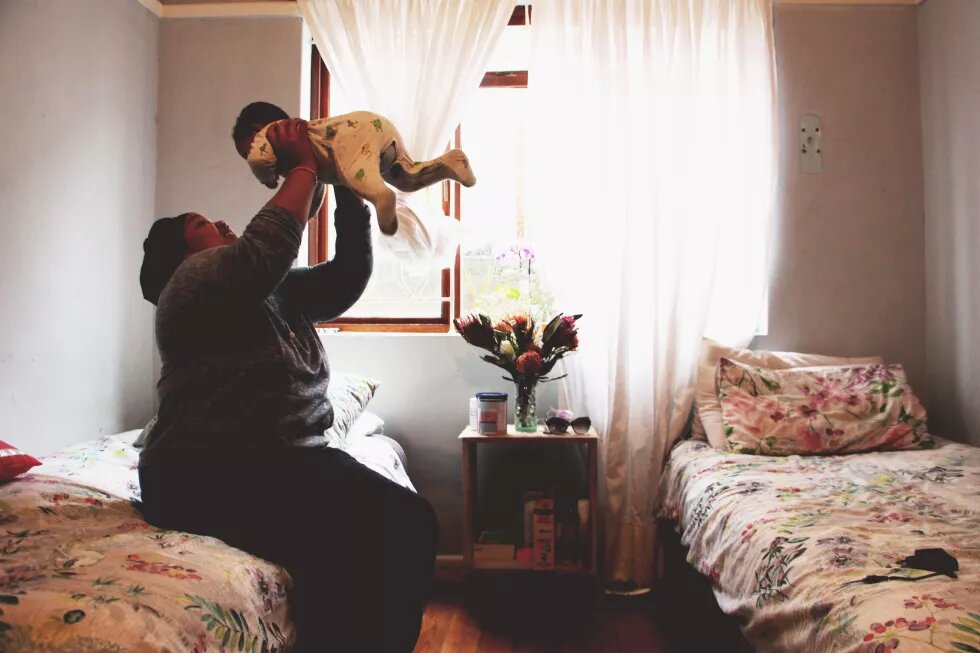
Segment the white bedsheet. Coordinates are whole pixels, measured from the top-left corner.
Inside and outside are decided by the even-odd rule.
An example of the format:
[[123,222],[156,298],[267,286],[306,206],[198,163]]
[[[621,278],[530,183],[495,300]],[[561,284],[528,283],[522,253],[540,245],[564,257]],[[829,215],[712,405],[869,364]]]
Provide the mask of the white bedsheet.
[[[67,478],[129,500],[139,500],[140,492],[137,468],[140,451],[131,445],[141,431],[134,430],[115,435],[105,436],[70,447],[50,456],[41,458],[42,465],[33,469],[35,473]],[[388,443],[356,431],[353,427],[349,436],[343,443],[335,442],[330,445],[345,451],[370,469],[411,490],[416,491],[403,465],[395,452]]]

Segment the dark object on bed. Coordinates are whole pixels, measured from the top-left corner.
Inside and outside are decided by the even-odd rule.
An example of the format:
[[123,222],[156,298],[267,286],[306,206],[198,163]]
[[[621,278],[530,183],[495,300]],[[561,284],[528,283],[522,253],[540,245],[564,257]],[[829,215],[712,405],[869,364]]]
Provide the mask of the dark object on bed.
[[942,548],[917,549],[914,555],[904,559],[900,562],[900,566],[911,569],[933,572],[937,575],[945,575],[952,579],[956,579],[959,566],[957,559]]
[[913,582],[930,578],[941,575],[947,576],[951,579],[957,579],[956,572],[960,569],[956,558],[941,548],[932,548],[930,549],[917,549],[915,554],[900,561],[899,566],[903,568],[930,572],[934,572],[926,575],[914,577],[896,576],[869,575],[860,580],[845,584],[860,583],[875,584],[891,580]]

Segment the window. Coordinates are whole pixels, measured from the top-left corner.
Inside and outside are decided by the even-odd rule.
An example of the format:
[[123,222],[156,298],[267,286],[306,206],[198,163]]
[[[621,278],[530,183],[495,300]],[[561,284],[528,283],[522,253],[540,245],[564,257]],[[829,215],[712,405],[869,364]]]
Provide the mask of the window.
[[[538,283],[528,275],[528,263],[519,245],[523,232],[524,90],[527,86],[528,31],[525,6],[518,6],[488,65],[488,71],[475,98],[470,103],[448,147],[463,147],[473,164],[479,182],[472,188],[462,190],[456,182],[446,182],[417,192],[431,208],[439,209],[461,222],[465,233],[453,267],[440,270],[422,266],[407,266],[391,258],[382,248],[375,248],[375,270],[363,297],[341,318],[330,324],[343,330],[448,332],[451,319],[465,312],[478,309],[498,314],[528,299],[529,293],[544,297]],[[311,64],[311,119],[353,111],[330,85],[330,76],[314,46]],[[308,231],[309,263],[314,264],[331,258],[334,239],[331,202],[331,194],[316,220],[311,221]]]

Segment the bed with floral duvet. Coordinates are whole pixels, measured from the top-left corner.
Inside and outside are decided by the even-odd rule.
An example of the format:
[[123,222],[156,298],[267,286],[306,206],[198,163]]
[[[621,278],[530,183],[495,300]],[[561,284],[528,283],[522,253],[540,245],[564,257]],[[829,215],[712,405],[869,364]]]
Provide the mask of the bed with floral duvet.
[[[829,456],[765,456],[718,452],[704,441],[683,441],[672,450],[662,482],[659,516],[674,523],[688,552],[687,561],[710,580],[720,608],[740,621],[746,638],[758,651],[953,652],[980,652],[980,449],[936,438],[936,448]],[[918,577],[927,572],[901,568],[898,563],[919,549],[942,548],[959,561],[957,577],[938,576],[920,581],[889,580],[871,585],[859,582],[868,575]]]
[[[214,538],[157,529],[147,524],[133,504],[139,497],[137,469],[138,452],[132,445],[138,430],[80,444],[43,460],[40,467],[0,487],[0,653],[65,653],[249,651],[253,653],[289,650],[294,637],[285,599],[292,580],[282,568],[233,548]],[[409,487],[408,478],[393,452],[368,445],[362,453],[351,443],[351,453]]]

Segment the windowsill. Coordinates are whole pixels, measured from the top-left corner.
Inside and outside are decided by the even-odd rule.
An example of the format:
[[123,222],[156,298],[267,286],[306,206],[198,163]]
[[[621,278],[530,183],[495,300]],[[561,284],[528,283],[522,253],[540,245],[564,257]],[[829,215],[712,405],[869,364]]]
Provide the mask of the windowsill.
[[[453,329],[447,330],[441,328],[437,331],[413,331],[394,328],[386,329],[372,329],[373,325],[364,325],[354,329],[342,329],[335,327],[316,327],[317,334],[322,337],[327,336],[333,337],[340,336],[351,337],[382,336],[386,337],[395,336],[410,336],[415,337],[424,336],[447,337],[461,337]],[[753,341],[758,338],[769,336],[768,329],[760,330],[753,335]]]
[[388,338],[393,337],[407,337],[416,338],[425,337],[446,338],[448,337],[457,338],[461,337],[457,333],[444,331],[436,332],[416,332],[392,330],[390,331],[362,331],[350,330],[328,331],[326,332],[322,329],[317,329],[318,336],[323,337],[363,338],[380,337]]

